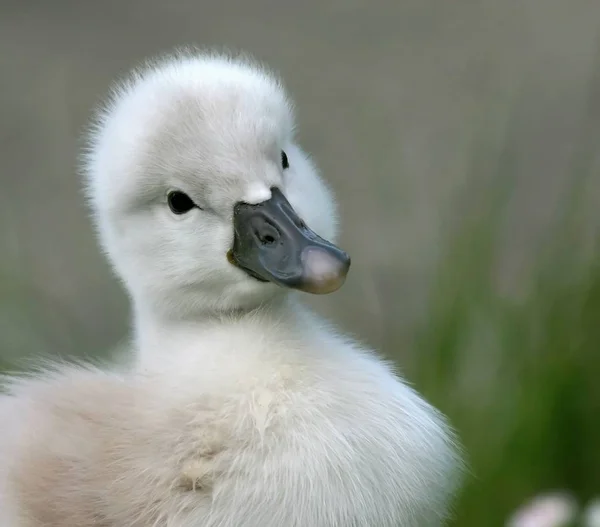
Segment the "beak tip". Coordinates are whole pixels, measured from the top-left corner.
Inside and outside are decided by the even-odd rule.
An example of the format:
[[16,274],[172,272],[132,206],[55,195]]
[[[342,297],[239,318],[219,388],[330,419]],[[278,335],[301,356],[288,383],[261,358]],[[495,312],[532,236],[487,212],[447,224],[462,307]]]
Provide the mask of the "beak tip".
[[327,294],[332,293],[341,288],[345,281],[350,267],[351,261],[349,256],[344,252],[339,250],[332,254],[331,250],[323,250],[319,248],[309,247],[302,253],[302,259],[304,266],[304,270],[303,283],[300,289],[306,292],[314,294]]

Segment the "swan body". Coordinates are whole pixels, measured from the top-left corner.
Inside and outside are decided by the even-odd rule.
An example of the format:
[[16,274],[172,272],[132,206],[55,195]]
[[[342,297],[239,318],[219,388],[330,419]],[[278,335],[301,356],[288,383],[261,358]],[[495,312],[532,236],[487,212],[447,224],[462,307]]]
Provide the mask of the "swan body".
[[445,419],[400,379],[386,362],[339,332],[301,304],[301,291],[328,292],[340,286],[350,263],[345,254],[332,244],[336,234],[336,213],[332,195],[303,151],[293,142],[293,112],[280,82],[269,72],[250,61],[215,55],[185,54],[151,63],[117,88],[95,124],[84,164],[88,193],[102,245],[132,299],[135,355],[131,367],[110,370],[84,366],[57,366],[8,383],[9,394],[0,399],[0,527],[384,527],[441,525],[448,512],[449,502],[459,480],[460,457]]

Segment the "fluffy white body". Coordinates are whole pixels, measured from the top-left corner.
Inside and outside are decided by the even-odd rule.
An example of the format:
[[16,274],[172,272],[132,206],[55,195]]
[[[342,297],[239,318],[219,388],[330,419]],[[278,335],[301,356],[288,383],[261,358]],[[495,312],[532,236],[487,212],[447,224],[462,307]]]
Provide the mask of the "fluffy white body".
[[[458,481],[460,459],[444,418],[399,379],[385,362],[335,330],[300,304],[299,293],[253,278],[226,259],[233,237],[232,218],[236,202],[259,203],[271,198],[273,186],[279,188],[309,227],[325,238],[335,238],[336,215],[332,196],[305,155],[292,139],[293,116],[282,86],[270,73],[252,63],[202,54],[176,56],[150,65],[119,87],[96,123],[85,164],[89,195],[103,246],[132,299],[136,349],[134,366],[120,372],[72,366],[60,367],[9,383],[10,394],[0,399],[0,527],[392,527],[441,525]],[[185,192],[197,206],[183,214],[173,214],[166,196],[174,190]],[[282,167],[282,150],[290,163]]]

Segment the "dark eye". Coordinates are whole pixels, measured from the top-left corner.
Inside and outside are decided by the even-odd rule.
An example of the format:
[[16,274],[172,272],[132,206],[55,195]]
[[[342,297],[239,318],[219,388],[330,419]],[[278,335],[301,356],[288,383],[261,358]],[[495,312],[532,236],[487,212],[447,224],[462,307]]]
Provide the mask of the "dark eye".
[[289,168],[289,161],[286,153],[282,150],[281,153],[281,160],[283,169],[285,169]]
[[170,208],[173,213],[179,215],[184,214],[190,211],[195,205],[191,198],[186,194],[180,191],[172,191],[167,195],[168,204]]

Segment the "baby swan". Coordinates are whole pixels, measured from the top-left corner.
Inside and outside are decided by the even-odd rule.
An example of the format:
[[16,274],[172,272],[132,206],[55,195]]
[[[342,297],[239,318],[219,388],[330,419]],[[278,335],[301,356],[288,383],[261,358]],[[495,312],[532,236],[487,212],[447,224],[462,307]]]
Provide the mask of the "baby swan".
[[86,160],[87,186],[101,242],[132,300],[136,350],[134,364],[122,373],[70,366],[12,382],[9,395],[0,400],[3,432],[0,438],[0,527],[394,527],[442,525],[457,479],[460,460],[444,418],[398,378],[384,361],[339,333],[299,303],[299,291],[328,294],[341,286],[351,261],[333,242],[336,226],[333,198],[304,152],[294,143],[292,108],[280,84],[269,72],[251,63],[211,54],[170,57],[140,70],[118,88],[96,122]]

